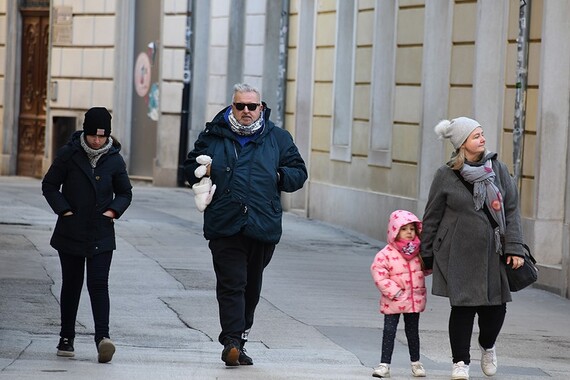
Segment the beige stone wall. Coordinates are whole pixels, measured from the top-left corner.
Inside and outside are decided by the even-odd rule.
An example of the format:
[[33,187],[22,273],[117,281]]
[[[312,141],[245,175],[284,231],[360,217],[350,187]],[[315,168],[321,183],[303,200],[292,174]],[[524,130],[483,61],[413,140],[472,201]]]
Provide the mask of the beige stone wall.
[[392,140],[392,174],[397,186],[389,192],[408,197],[416,198],[418,189],[417,176],[418,149],[420,142],[420,127],[422,100],[421,81],[422,58],[424,34],[424,7],[422,1],[409,1],[411,2],[398,3],[396,37],[396,61],[394,77],[395,82],[393,131]]
[[290,2],[289,17],[289,27],[287,53],[286,94],[284,122],[283,127],[289,131],[295,136],[296,125],[295,120],[296,105],[297,77],[298,48],[299,34],[299,0],[293,0]]
[[[6,0],[1,0],[0,3],[0,131],[2,131],[4,127],[2,122],[4,115],[4,101],[5,77],[6,73],[5,68],[6,46],[6,34],[7,30],[6,19]],[[4,143],[4,133],[0,133],[0,147],[2,147]]]
[[[67,112],[76,110],[78,115],[93,105],[104,106],[112,111],[113,105],[113,93],[115,22],[115,1],[104,1],[102,2],[74,2],[72,6],[73,13],[72,38],[71,44],[53,46],[50,52],[50,70],[49,74],[52,82],[57,82],[57,98],[50,101],[49,106],[53,114],[63,109]],[[53,6],[70,5],[64,0],[55,0]]]
[[421,107],[421,75],[423,31],[423,8],[420,2],[410,2],[398,9],[398,20],[395,76],[393,80],[394,92],[394,109],[392,147],[392,162],[390,168],[368,165],[370,130],[371,98],[371,75],[373,70],[382,70],[382,67],[373,67],[372,51],[374,24],[374,1],[360,2],[357,16],[356,45],[354,69],[355,73],[352,131],[352,158],[350,163],[330,160],[332,116],[336,21],[336,11],[334,2],[320,2],[318,6],[316,34],[314,95],[314,112],[311,147],[311,176],[312,180],[336,185],[382,193],[389,193],[407,197],[417,197],[417,168]]
[[[317,2],[312,115],[310,150],[310,181],[344,188],[348,195],[351,191],[366,191],[392,197],[396,206],[401,197],[417,199],[420,186],[418,165],[422,139],[422,128],[430,129],[434,126],[422,126],[422,114],[431,110],[423,110],[424,96],[431,96],[422,92],[422,77],[424,50],[425,1],[398,1],[395,35],[395,68],[393,74],[393,113],[391,121],[390,162],[387,166],[370,164],[371,94],[372,72],[386,68],[374,64],[373,58],[375,11],[375,1],[358,1],[354,72],[354,87],[353,116],[351,128],[351,158],[349,162],[331,159],[331,135],[333,130],[334,76],[337,22],[337,2]],[[474,110],[474,82],[478,13],[478,1],[454,1],[451,5],[451,51],[449,59],[450,71],[448,81],[449,91],[446,114],[440,116],[450,118],[464,115],[485,114],[485,110]],[[532,215],[534,171],[533,158],[538,91],[538,60],[540,52],[541,1],[533,3],[529,70],[529,86],[527,104],[527,129],[525,133],[522,199],[524,215]],[[510,0],[509,5],[508,36],[505,68],[504,103],[500,112],[505,123],[498,127],[499,142],[498,149],[502,159],[512,168],[512,129],[514,109],[514,88],[516,61],[516,39],[518,31],[518,1]],[[299,2],[291,3],[291,28],[289,52],[288,95],[294,94],[297,56],[296,46],[299,38],[295,28]],[[288,97],[287,125],[295,121],[294,101]],[[450,157],[451,144],[444,144],[444,158]]]
[[332,93],[333,82],[335,31],[336,23],[335,2],[319,2],[317,6],[315,47],[315,63],[313,105],[313,114],[310,158],[311,162],[309,174],[312,181],[333,183],[332,177],[336,177],[340,181],[339,186],[346,178],[346,173],[342,173],[342,168],[349,169],[347,164],[336,163],[329,160],[332,125],[332,106],[333,102]]
[[230,0],[211,0],[211,13],[209,58],[210,65],[207,93],[208,103],[206,116],[207,120],[211,120],[222,108],[226,106],[226,91],[227,71],[229,42],[228,37],[230,10]]

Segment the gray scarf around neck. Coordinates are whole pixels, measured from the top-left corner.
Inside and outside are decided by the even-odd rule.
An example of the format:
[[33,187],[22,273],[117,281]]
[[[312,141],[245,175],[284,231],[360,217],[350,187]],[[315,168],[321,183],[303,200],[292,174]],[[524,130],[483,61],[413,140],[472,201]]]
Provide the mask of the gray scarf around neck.
[[86,142],[84,136],[84,132],[80,136],[80,142],[82,147],[86,153],[90,162],[91,168],[95,168],[100,157],[109,151],[113,143],[113,139],[109,136],[106,144],[102,148],[98,149],[93,149],[88,146]]
[[[496,175],[492,167],[491,155],[487,154],[483,165],[470,165],[466,161],[460,171],[463,178],[474,186],[473,191],[473,200],[476,210],[482,209],[485,203],[489,211],[494,220],[497,222],[499,235],[504,235],[506,226],[503,199],[502,194],[494,182]],[[498,250],[500,250],[500,242],[497,240]]]
[[235,118],[233,114],[233,110],[231,110],[228,116],[228,120],[230,125],[231,130],[235,133],[241,136],[250,136],[254,134],[264,126],[264,112],[261,112],[259,119],[250,125],[246,126],[240,124]]

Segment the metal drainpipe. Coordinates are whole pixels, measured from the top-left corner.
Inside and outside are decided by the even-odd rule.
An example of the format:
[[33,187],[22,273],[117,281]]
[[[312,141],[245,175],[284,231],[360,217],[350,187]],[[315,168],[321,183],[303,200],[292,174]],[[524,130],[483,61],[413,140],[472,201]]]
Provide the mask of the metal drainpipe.
[[522,176],[521,169],[523,133],[525,128],[526,108],[527,77],[528,75],[528,47],[531,0],[520,0],[519,17],[519,32],[517,40],[517,73],[514,117],[513,138],[513,154],[514,176],[516,183],[520,186]]
[[283,0],[280,21],[279,44],[279,59],[278,76],[277,99],[277,113],[275,123],[278,126],[284,128],[286,90],[287,58],[289,22],[289,0]]

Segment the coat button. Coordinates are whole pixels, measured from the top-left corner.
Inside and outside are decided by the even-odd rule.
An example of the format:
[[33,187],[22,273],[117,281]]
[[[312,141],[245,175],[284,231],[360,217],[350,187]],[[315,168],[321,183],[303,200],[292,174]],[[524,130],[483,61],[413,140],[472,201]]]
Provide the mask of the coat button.
[[230,193],[230,189],[229,188],[225,190],[225,193],[228,194]]
[[98,182],[100,180],[100,176],[96,176],[95,178]]
[[226,167],[226,172],[228,172],[232,169],[230,167]]

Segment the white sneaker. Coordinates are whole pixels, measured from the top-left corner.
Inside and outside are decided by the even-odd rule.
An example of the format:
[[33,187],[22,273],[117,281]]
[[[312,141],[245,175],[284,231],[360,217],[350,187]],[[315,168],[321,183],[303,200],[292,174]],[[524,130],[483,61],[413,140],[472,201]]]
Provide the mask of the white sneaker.
[[485,349],[479,345],[482,354],[481,359],[481,366],[483,373],[487,376],[492,376],[496,374],[497,368],[497,358],[496,353],[495,346],[489,349]]
[[385,363],[381,363],[376,368],[375,367],[372,375],[373,377],[384,378],[390,378],[390,365]]
[[453,364],[452,371],[451,379],[454,380],[469,380],[469,365],[467,365],[462,361]]
[[98,354],[98,362],[101,363],[106,363],[112,360],[112,358],[115,352],[115,346],[112,341],[108,338],[103,338],[99,343],[97,346]]
[[426,372],[421,362],[417,361],[411,363],[411,367],[412,373],[414,377],[424,377],[426,376]]

